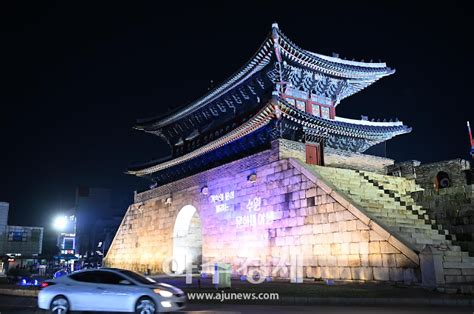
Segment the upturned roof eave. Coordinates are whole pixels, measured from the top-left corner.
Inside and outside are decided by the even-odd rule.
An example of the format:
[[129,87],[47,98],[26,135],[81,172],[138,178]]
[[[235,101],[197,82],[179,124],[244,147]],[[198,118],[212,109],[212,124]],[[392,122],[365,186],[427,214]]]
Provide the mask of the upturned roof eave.
[[161,128],[201,108],[229,91],[266,66],[273,55],[273,51],[271,48],[271,37],[267,36],[267,37],[256,52],[247,63],[227,79],[200,98],[179,110],[163,117],[157,117],[149,119],[142,119],[138,120],[134,128],[138,130],[144,130],[151,127],[155,129]]
[[[393,74],[395,70],[387,67],[385,63],[371,63],[345,60],[335,57],[331,57],[307,51],[299,47],[286,37],[279,29],[276,23],[271,26],[279,35],[278,42],[283,53],[285,59],[296,61],[303,67],[338,77],[356,80],[367,80],[367,85],[370,85],[380,78]],[[184,107],[164,116],[138,120],[134,128],[138,130],[156,130],[164,127],[198,110],[226,93],[255,73],[259,71],[270,62],[270,60],[275,54],[274,39],[271,32],[256,52],[248,62],[226,80],[210,91],[202,97]],[[293,51],[285,51],[285,46]]]
[[[293,107],[280,97],[274,96],[265,106],[250,119],[243,124],[221,137],[185,155],[169,160],[161,162],[158,159],[154,165],[153,161],[148,163],[146,167],[142,168],[136,166],[128,170],[127,174],[138,176],[145,176],[180,164],[193,159],[225,145],[241,138],[268,124],[272,119],[276,117],[275,106],[277,103],[281,114],[293,116],[289,119],[294,119],[296,115],[306,120],[302,125],[310,129],[319,130],[326,127],[318,123],[328,124],[328,134],[332,134],[349,137],[352,129],[370,127],[376,129],[370,133],[371,137],[377,137],[379,142],[385,141],[397,136],[411,132],[411,128],[403,124],[403,122],[397,122],[392,125],[386,125],[391,123],[375,122],[366,122],[370,125],[359,125],[354,122],[359,120],[345,119],[341,121],[326,119],[308,114]],[[334,132],[334,130],[342,126],[351,129],[344,132]],[[366,137],[354,133],[353,136],[357,137],[366,138]],[[390,127],[394,129],[389,131]]]
[[250,119],[240,126],[221,137],[187,154],[165,162],[156,164],[152,166],[141,169],[137,166],[135,170],[129,169],[126,174],[129,174],[139,176],[145,176],[164,169],[178,165],[182,163],[193,159],[236,140],[268,124],[271,120],[273,116],[272,106],[268,102],[261,110]]

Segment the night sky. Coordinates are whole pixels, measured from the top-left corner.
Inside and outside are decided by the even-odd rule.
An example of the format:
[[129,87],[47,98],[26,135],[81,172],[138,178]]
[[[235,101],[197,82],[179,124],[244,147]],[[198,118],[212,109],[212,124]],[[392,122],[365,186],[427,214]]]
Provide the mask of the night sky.
[[235,1],[218,4],[178,4],[173,9],[156,1],[147,4],[108,2],[62,2],[35,1],[20,7],[1,7],[0,70],[2,80],[0,87],[0,133],[1,153],[0,200],[10,202],[10,224],[49,226],[53,214],[73,206],[75,188],[80,185],[112,188],[114,210],[123,211],[131,200],[134,190],[143,188],[148,182],[123,174],[128,165],[168,155],[167,145],[156,137],[132,129],[135,119],[163,114],[172,108],[188,103],[204,94],[213,79],[217,84],[230,76],[252,56],[270,30],[272,22],[278,22],[281,30],[301,48],[324,54],[335,52],[349,59],[383,61],[398,71],[342,102],[336,112],[342,117],[359,118],[361,114],[376,118],[398,118],[413,128],[413,133],[392,139],[387,145],[388,156],[400,161],[412,159],[428,162],[468,156],[469,146],[465,120],[474,121],[473,91],[472,10],[455,1],[418,4],[413,1],[401,3],[338,1],[332,6],[325,1],[265,3]]

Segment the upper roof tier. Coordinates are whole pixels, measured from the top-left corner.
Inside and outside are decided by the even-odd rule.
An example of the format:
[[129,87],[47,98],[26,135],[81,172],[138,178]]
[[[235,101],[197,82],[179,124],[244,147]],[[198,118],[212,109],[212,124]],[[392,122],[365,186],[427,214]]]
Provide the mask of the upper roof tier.
[[[198,117],[192,117],[205,125],[205,120],[212,120],[213,110],[222,111],[222,106],[229,106],[235,113],[237,105],[245,104],[245,100],[254,96],[253,103],[260,102],[260,96],[274,90],[281,86],[283,92],[285,86],[300,90],[308,93],[319,99],[325,99],[335,106],[343,99],[365,88],[381,78],[396,72],[384,63],[359,62],[344,60],[338,57],[331,57],[307,51],[299,47],[287,38],[274,22],[271,31],[260,47],[250,60],[234,74],[199,99],[164,116],[139,120],[134,128],[169,137],[160,130],[185,118],[189,119],[202,109],[202,120]],[[207,113],[211,116],[207,119]]]

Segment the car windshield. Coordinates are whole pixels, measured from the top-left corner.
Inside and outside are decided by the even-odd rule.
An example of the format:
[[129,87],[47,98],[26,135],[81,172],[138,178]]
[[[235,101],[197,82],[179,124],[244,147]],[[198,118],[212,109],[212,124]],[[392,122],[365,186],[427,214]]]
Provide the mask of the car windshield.
[[146,277],[134,272],[126,270],[119,270],[119,272],[123,274],[140,283],[145,284],[152,284],[156,283],[156,281],[148,277]]

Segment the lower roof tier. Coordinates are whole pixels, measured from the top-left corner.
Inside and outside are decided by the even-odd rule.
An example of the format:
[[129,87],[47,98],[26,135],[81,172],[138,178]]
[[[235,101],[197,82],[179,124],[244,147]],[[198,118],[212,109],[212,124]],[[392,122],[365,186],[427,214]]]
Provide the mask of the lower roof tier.
[[376,122],[338,118],[331,120],[312,115],[300,110],[289,104],[281,97],[273,96],[262,109],[246,121],[212,141],[205,143],[188,153],[174,158],[156,160],[146,164],[130,167],[128,173],[133,175],[140,176],[162,177],[161,173],[170,179],[180,177],[179,173],[189,175],[193,167],[202,171],[202,167],[216,166],[216,163],[223,163],[243,156],[261,148],[269,147],[271,141],[278,138],[283,138],[303,142],[321,142],[324,146],[352,152],[362,152],[375,145],[381,143],[398,135],[407,133],[412,130],[401,122]]

